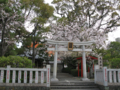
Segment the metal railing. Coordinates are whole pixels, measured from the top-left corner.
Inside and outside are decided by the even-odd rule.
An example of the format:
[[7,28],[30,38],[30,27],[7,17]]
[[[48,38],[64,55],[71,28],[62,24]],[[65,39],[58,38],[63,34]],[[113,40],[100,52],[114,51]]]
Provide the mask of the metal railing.
[[[47,65],[46,68],[39,69],[35,68],[11,68],[8,64],[7,68],[0,68],[0,83],[30,83],[30,84],[34,83],[37,84],[35,83],[42,84],[46,84],[47,87],[50,87],[50,65]],[[46,78],[45,76],[46,73]]]

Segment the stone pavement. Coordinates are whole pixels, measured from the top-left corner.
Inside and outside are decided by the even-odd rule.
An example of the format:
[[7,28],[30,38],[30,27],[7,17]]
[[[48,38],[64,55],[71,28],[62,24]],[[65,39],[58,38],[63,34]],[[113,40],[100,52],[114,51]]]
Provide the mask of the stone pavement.
[[[59,81],[51,81],[51,85],[50,90],[99,90],[99,89],[95,84],[93,80],[85,81],[81,81],[81,77],[74,77],[71,75],[67,73],[57,73],[57,77]],[[51,77],[52,79],[52,74]]]
[[[60,82],[77,82],[81,81],[81,77],[75,77],[67,73],[57,73],[57,77]],[[51,73],[51,79],[53,75]],[[91,79],[90,81],[95,81]]]

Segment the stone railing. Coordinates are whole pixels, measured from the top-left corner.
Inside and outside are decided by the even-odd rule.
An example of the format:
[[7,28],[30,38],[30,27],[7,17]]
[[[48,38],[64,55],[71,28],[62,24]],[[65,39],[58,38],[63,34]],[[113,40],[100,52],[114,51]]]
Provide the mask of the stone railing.
[[120,83],[120,69],[107,69],[108,77],[108,83]]
[[108,85],[107,80],[107,67],[103,67],[103,69],[99,69],[99,66],[97,65],[95,65],[94,72],[94,79],[95,83],[105,85],[103,86],[107,86]]
[[[27,84],[25,83],[31,84],[35,83],[36,84],[46,84],[47,87],[50,87],[50,65],[47,65],[46,68],[39,69],[35,68],[12,68],[9,66],[6,67],[8,68],[0,68],[0,83],[15,83],[13,84],[18,83],[22,83]],[[45,76],[46,74],[46,78]]]
[[94,74],[94,80],[96,84],[101,84],[105,86],[107,86],[111,84],[115,84],[120,83],[120,69],[107,69],[107,67],[104,67],[101,69],[100,70],[98,65],[95,65]]

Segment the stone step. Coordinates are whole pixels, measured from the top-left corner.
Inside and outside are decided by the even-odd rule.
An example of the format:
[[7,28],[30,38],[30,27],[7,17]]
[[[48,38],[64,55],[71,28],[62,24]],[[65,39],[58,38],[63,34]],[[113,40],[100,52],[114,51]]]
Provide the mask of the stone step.
[[51,86],[51,89],[97,89],[97,86]]
[[51,82],[51,89],[49,90],[99,90],[96,84],[92,81],[86,82],[81,81],[79,82]]
[[93,82],[51,82],[51,86],[95,86],[95,83]]
[[49,89],[52,90],[101,90],[97,88],[92,89],[94,88],[90,89]]

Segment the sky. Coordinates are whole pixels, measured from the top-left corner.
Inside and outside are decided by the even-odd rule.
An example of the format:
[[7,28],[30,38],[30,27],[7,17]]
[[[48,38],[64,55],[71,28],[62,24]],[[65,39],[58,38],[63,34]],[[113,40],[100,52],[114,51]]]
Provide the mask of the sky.
[[[120,28],[119,28],[113,32],[108,33],[108,42],[115,41],[116,38],[120,37]],[[51,5],[52,5],[51,2],[54,0],[45,0],[45,3],[49,3]]]

